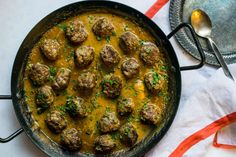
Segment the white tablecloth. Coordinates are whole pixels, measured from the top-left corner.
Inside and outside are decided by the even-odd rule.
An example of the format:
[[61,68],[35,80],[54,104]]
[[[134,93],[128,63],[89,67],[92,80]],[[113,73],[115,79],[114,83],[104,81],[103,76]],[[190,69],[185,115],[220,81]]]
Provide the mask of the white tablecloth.
[[[33,0],[14,0],[2,1],[0,3],[0,22],[1,26],[0,41],[0,57],[1,55],[0,64],[0,94],[10,94],[10,81],[13,62],[18,49],[21,43],[29,31],[44,17],[51,12],[65,5],[77,1],[73,0]],[[35,157],[46,156],[41,151],[37,149],[35,145],[29,140],[23,132],[20,136],[9,142],[4,144],[0,144],[0,155],[6,157],[14,156],[23,157]],[[182,72],[182,85],[183,83],[181,102],[183,103],[191,93],[191,91],[185,92],[191,85],[193,91],[195,85],[197,88],[198,83],[203,81],[210,77],[216,70],[215,68],[205,65],[204,67],[198,70]],[[6,137],[20,127],[15,115],[11,101],[0,101],[0,137]],[[162,30],[167,34],[170,32],[168,13],[169,3],[163,7],[153,19]],[[173,45],[181,65],[185,65],[196,64],[197,62],[180,47],[174,39],[170,39]],[[131,6],[144,13],[148,10],[148,8],[156,1],[154,0],[133,0],[115,0]]]

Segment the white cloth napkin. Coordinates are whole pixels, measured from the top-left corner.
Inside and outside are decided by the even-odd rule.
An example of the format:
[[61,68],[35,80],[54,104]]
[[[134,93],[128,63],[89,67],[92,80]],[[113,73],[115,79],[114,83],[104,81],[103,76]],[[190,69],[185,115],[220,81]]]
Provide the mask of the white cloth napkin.
[[[167,133],[164,137],[145,157],[165,157],[169,156],[180,143],[189,136],[199,130],[218,119],[231,113],[236,111],[236,86],[235,82],[225,76],[221,68],[209,79],[195,85],[193,81],[191,85],[187,87],[185,93],[190,93],[186,101],[181,101],[179,109],[175,119],[171,127]],[[213,138],[212,136],[199,143],[191,149],[184,154],[184,156],[188,157],[197,157],[202,156],[206,153],[207,149],[212,143]],[[227,144],[236,145],[236,124],[232,124],[224,128],[219,135],[219,141]],[[230,66],[231,71],[236,77],[236,64]],[[189,73],[189,79],[194,79]]]

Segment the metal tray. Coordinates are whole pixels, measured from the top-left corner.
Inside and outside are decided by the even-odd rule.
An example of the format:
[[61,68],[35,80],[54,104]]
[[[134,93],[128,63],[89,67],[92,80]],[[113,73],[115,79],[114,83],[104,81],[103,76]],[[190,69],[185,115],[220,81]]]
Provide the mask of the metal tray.
[[[170,5],[169,11],[169,15],[170,25],[172,30],[177,27],[180,23],[185,22],[190,23],[190,19],[191,13],[194,9],[198,9],[198,8],[203,10],[208,14],[212,21],[213,28],[212,33],[212,38],[216,43],[226,62],[228,64],[236,63],[236,0],[178,0],[171,0]],[[184,49],[196,58],[200,60],[200,56],[195,45],[191,36],[187,29],[183,29],[175,36],[177,40]],[[200,42],[203,48],[204,52],[206,56],[206,63],[217,66],[220,66],[215,56],[205,40],[199,37]]]

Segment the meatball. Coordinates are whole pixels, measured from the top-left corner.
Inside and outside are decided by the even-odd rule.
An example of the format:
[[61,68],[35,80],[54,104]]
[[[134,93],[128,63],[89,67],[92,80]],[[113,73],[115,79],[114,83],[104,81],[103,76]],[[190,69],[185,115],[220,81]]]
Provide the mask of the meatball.
[[100,56],[104,64],[109,67],[113,66],[118,64],[120,60],[120,56],[118,52],[110,45],[108,45],[108,44],[104,46],[100,53]]
[[71,98],[73,97],[68,97],[67,99],[66,106],[67,110],[70,115],[71,116],[75,118],[77,117],[79,118],[83,118],[87,116],[86,108],[85,106],[84,99],[81,98],[76,96],[77,97]]
[[134,108],[134,104],[132,98],[123,98],[118,101],[118,105],[117,110],[119,115],[122,116],[127,115],[131,113],[132,113],[132,112]]
[[129,54],[137,50],[139,45],[139,41],[138,37],[133,33],[128,31],[124,33],[120,36],[119,41],[119,45],[124,52],[128,54]]
[[106,112],[99,121],[98,123],[98,127],[101,132],[104,133],[110,132],[118,130],[118,129],[120,126],[120,122],[118,118],[117,118],[115,113],[113,112]]
[[80,46],[82,47],[78,47],[75,52],[75,63],[78,67],[83,68],[91,64],[94,58],[95,52],[94,53],[94,48],[93,48],[90,46]]
[[106,75],[103,80],[101,84],[102,84],[102,92],[109,98],[115,98],[119,96],[121,92],[122,86],[122,82],[120,78],[120,77],[113,75]]
[[49,80],[50,76],[49,67],[45,65],[38,63],[34,64],[33,64],[30,69],[29,72],[29,77],[32,81],[34,85],[42,85],[44,84]]
[[140,66],[138,62],[135,58],[128,58],[130,59],[126,59],[122,64],[121,67],[122,71],[126,78],[132,78],[137,75],[138,75],[140,68]]
[[60,54],[61,47],[57,40],[53,39],[45,39],[40,46],[41,51],[47,59],[51,60],[53,61],[57,59],[59,52]]
[[55,79],[53,83],[52,87],[57,90],[61,90],[67,88],[67,87],[69,83],[71,72],[72,71],[66,68],[60,68],[57,72]]
[[145,64],[150,65],[154,65],[158,60],[160,52],[159,48],[153,43],[149,42],[145,42],[147,43],[144,43],[140,49],[140,57],[144,62]]
[[129,123],[124,124],[119,130],[120,134],[120,139],[123,144],[130,146],[134,145],[136,143],[138,136],[137,132],[133,125]]
[[78,20],[71,21],[67,27],[66,30],[66,35],[71,42],[77,44],[79,44],[86,40],[88,36],[88,33],[84,26],[82,22],[77,19]]
[[101,17],[103,18],[98,19],[94,24],[92,28],[92,32],[93,31],[95,35],[102,37],[104,37],[111,36],[114,31],[114,25],[113,27],[112,23],[109,22],[107,18]]
[[93,89],[96,85],[97,81],[96,75],[95,74],[90,72],[88,72],[80,74],[77,80],[78,82],[78,88],[84,90],[89,90]]
[[146,74],[145,73],[144,80],[145,84],[148,90],[149,91],[154,94],[156,94],[160,92],[163,87],[164,83],[163,78],[158,75],[157,72],[150,72]]
[[48,128],[52,131],[52,132],[57,134],[62,132],[66,127],[67,126],[67,122],[65,118],[62,114],[61,112],[57,111],[52,111],[52,112],[48,114],[46,119],[45,120],[46,123]]
[[51,103],[52,104],[54,100],[54,95],[55,95],[51,87],[47,85],[45,85],[41,87],[37,90],[36,97],[35,101],[36,103],[36,104],[40,110],[44,110],[50,107]]
[[159,124],[159,122],[161,118],[161,114],[159,106],[158,108],[157,105],[150,102],[146,104],[145,103],[141,111],[141,119],[142,121],[147,123],[156,125],[158,122]]
[[71,151],[78,151],[82,146],[82,140],[80,139],[78,131],[74,128],[69,128],[71,129],[67,129],[62,132],[61,137],[61,145],[65,147],[67,149]]
[[110,135],[102,135],[100,136],[95,139],[94,146],[96,151],[101,152],[108,152],[112,150],[116,145],[114,141],[111,137]]

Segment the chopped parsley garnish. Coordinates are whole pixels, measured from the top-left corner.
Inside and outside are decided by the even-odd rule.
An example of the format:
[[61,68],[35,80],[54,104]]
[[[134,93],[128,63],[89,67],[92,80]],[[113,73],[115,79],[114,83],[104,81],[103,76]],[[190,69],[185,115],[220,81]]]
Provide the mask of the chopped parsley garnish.
[[58,27],[64,31],[66,31],[67,27],[67,25],[65,24],[58,24],[57,27]]
[[155,71],[152,75],[153,79],[152,84],[153,85],[155,86],[158,82],[160,78],[159,77],[157,73]]
[[112,31],[112,36],[116,36],[116,32],[114,31]]
[[69,55],[66,57],[66,61],[68,61],[72,58],[74,57],[74,51],[71,51]]
[[106,112],[111,112],[111,111],[110,107],[106,107],[105,113]]
[[124,31],[128,31],[129,30],[129,26],[127,25],[124,26]]
[[147,41],[143,40],[140,40],[139,43],[141,46],[145,44],[144,43]]
[[57,72],[57,68],[55,67],[50,67],[49,70],[51,76],[55,76]]
[[91,25],[94,21],[94,16],[90,15],[89,14],[88,19],[88,20]]
[[96,36],[96,39],[99,41],[101,41],[101,37],[100,36]]
[[110,36],[107,36],[106,38],[106,42],[109,43],[110,43],[110,39],[111,41]]

